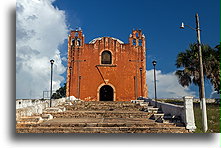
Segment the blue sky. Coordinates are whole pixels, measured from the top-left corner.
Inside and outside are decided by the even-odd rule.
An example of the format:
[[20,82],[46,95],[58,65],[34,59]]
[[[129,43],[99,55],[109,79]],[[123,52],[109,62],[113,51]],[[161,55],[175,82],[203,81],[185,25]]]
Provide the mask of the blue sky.
[[[58,0],[53,4],[60,9],[65,10],[67,21],[71,28],[75,29],[77,25],[82,28],[86,37],[86,43],[98,36],[111,36],[116,37],[127,43],[129,34],[133,28],[141,28],[146,37],[147,55],[151,60],[155,58],[159,62],[157,67],[165,72],[169,72],[176,69],[174,66],[176,55],[188,47],[189,43],[192,43],[196,41],[196,33],[192,30],[188,28],[184,30],[178,29],[182,21],[195,28],[195,12],[199,13],[202,32],[201,35],[202,43],[207,43],[213,47],[219,43],[219,0],[192,0],[178,1],[172,0],[168,1],[160,0],[132,0],[123,1],[115,0],[110,1],[102,0],[92,0],[94,1],[83,0],[79,1],[65,0],[66,1]],[[151,66],[151,62],[147,62],[147,68]]]
[[[147,71],[153,68],[151,63],[153,59],[157,60],[157,68],[163,74],[174,72],[176,70],[175,63],[176,57],[178,53],[187,49],[189,44],[196,41],[196,32],[188,28],[181,30],[179,27],[182,21],[183,22],[195,28],[195,13],[198,13],[200,17],[200,23],[202,31],[201,36],[202,43],[207,44],[213,47],[219,43],[219,28],[220,24],[219,19],[220,15],[219,0],[188,0],[182,1],[172,0],[168,1],[162,0],[120,0],[114,0],[110,1],[104,0],[95,0],[91,1],[85,0],[76,1],[68,0],[63,1],[61,0],[57,0],[52,4],[56,7],[65,11],[67,24],[69,24],[69,28],[75,29],[78,25],[82,28],[86,38],[85,39],[87,44],[91,40],[99,36],[110,36],[118,38],[124,42],[128,42],[128,37],[132,29],[142,29],[146,37],[147,59]],[[206,81],[206,94],[209,98],[211,91],[211,85]],[[61,47],[61,52],[66,52],[67,44],[67,40]],[[190,88],[198,94],[198,88],[191,86]]]
[[[69,31],[78,27],[82,27],[86,43],[98,37],[107,36],[118,38],[127,44],[129,35],[133,29],[141,29],[146,36],[147,60],[147,83],[149,87],[149,97],[153,97],[153,70],[152,61],[157,59],[157,87],[158,97],[180,97],[186,95],[198,96],[198,88],[192,85],[188,88],[184,88],[180,86],[174,73],[176,71],[175,62],[177,54],[182,51],[188,48],[189,44],[196,42],[196,32],[188,28],[182,30],[179,28],[182,22],[195,28],[195,13],[199,13],[201,28],[201,39],[203,44],[208,44],[212,47],[216,46],[219,42],[220,22],[220,5],[218,0],[192,0],[178,1],[172,0],[168,1],[162,0],[114,0],[110,1],[104,0],[80,0],[76,1],[72,0],[17,0],[16,7],[16,98],[37,98],[42,97],[42,92],[50,90],[50,58],[55,60],[54,68],[53,87],[54,91],[64,84],[66,77],[67,59],[67,39]],[[213,91],[211,86],[206,80],[206,97],[210,97]]]

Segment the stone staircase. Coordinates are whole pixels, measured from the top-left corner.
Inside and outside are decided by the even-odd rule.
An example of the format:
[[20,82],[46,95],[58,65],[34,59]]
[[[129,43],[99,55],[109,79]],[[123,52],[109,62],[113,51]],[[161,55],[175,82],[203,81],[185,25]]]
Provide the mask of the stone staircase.
[[[89,102],[75,101],[77,102],[66,103],[62,106],[58,107],[59,111],[54,108],[45,110],[44,114],[38,116],[32,117],[28,117],[21,119],[22,121],[17,121],[16,128],[16,133],[189,133],[182,124],[173,123],[171,119],[166,119],[164,114],[157,108],[148,105],[148,103],[142,101],[132,102],[124,102],[94,101]],[[29,120],[28,118],[35,118],[39,117],[39,122],[25,122]],[[53,115],[53,119],[51,118]]]
[[[142,106],[143,106],[141,110],[142,111],[152,113],[151,117],[149,118],[151,119],[157,121],[155,122],[166,123],[173,123],[177,125],[178,126],[186,126],[182,123],[181,118],[181,117],[172,116],[171,114],[164,114],[161,109],[158,108],[150,105],[149,104],[148,102],[144,102],[143,100],[138,100],[141,101],[140,104]],[[145,104],[147,105],[144,105]]]

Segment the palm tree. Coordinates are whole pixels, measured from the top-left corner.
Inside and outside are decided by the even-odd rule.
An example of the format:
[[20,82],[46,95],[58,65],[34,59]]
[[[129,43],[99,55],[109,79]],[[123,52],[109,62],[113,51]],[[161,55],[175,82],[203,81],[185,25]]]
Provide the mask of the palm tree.
[[[180,69],[178,70],[177,70],[175,74],[178,78],[179,83],[183,86],[183,87],[188,86],[193,83],[194,84],[198,86],[200,86],[200,71],[198,53],[198,48],[197,44],[190,44],[188,49],[184,52],[179,53],[176,60],[176,67]],[[217,49],[221,46],[217,46],[217,48],[212,48],[208,45],[202,45],[203,68],[204,70],[204,78],[206,78],[210,81],[214,88],[219,94],[220,92],[220,76],[219,57],[219,50]]]

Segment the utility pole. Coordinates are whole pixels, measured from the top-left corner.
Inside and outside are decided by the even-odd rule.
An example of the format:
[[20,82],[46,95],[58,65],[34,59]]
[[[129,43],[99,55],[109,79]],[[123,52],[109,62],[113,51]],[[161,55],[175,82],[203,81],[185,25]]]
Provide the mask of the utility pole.
[[205,133],[208,129],[207,119],[206,104],[205,94],[204,79],[203,67],[202,56],[201,40],[200,37],[200,30],[199,17],[197,12],[195,16],[196,20],[196,28],[194,28],[188,25],[184,25],[183,21],[180,28],[183,29],[184,29],[184,26],[186,26],[197,32],[197,40],[198,50],[198,54],[200,69],[200,81],[199,92],[200,104],[200,108],[202,105],[202,120],[203,130]]
[[200,68],[200,99],[202,106],[202,115],[203,129],[205,133],[208,130],[207,119],[206,104],[205,95],[204,78],[203,68],[202,55],[201,41],[200,36],[200,30],[199,17],[197,12],[195,16],[196,18],[196,26],[197,38],[198,50],[199,50],[198,52]]

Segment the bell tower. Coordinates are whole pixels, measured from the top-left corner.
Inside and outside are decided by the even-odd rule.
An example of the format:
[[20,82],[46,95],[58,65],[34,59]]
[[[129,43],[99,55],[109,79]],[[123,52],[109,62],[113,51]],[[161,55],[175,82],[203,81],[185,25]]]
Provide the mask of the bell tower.
[[[139,97],[140,96],[146,96],[148,95],[146,81],[146,52],[145,37],[143,33],[142,35],[142,30],[135,29],[137,30],[132,30],[132,34],[130,34],[129,39],[129,45],[132,50],[134,54],[134,58],[128,61],[135,63],[135,70],[134,81],[135,87],[134,85],[135,91],[134,89],[135,94],[135,98]],[[141,91],[139,94],[138,89],[142,90]]]
[[78,29],[77,29],[73,31],[72,30],[69,36],[69,46],[80,48],[83,47],[84,43],[84,36],[82,32],[82,30]]
[[[73,76],[74,70],[76,70],[76,67],[74,67],[74,62],[79,59],[79,56],[82,51],[84,47],[84,36],[81,29],[79,28],[75,29],[77,30],[72,30],[68,38],[68,62],[67,77],[66,94],[67,98],[68,97],[74,96],[71,93],[72,86],[74,85],[73,82],[74,77]],[[77,68],[79,67],[77,63]]]
[[133,46],[141,46],[145,48],[145,38],[144,33],[143,35],[141,30],[134,30],[133,29],[132,34],[130,34],[129,40],[129,44]]

